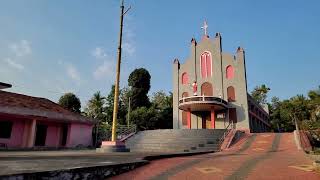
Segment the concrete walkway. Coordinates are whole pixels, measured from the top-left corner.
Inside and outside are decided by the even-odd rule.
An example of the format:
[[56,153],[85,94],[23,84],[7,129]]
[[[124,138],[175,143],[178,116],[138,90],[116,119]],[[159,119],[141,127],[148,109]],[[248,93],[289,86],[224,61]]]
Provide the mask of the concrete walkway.
[[143,154],[123,153],[114,153],[110,154],[104,153],[96,153],[95,150],[87,150],[83,151],[42,151],[8,152],[0,152],[0,175],[8,175],[29,173],[42,172],[71,169],[91,167],[112,165],[137,162],[142,162]]
[[313,170],[312,161],[302,152],[297,150],[292,133],[275,134],[273,133],[262,133],[260,134],[253,134],[243,139],[227,151],[216,153],[184,157],[156,160],[145,166],[135,169],[136,170],[111,178],[116,180],[125,179],[200,179],[225,179],[229,180],[238,179],[256,179],[260,180],[269,179],[303,179],[305,180],[320,179],[320,175]]
[[51,178],[59,176],[60,178],[69,179],[93,179],[101,179],[101,177],[106,177],[125,172],[134,168],[147,164],[150,160],[181,156],[188,156],[200,153],[207,153],[205,152],[191,152],[163,153],[98,153],[94,150],[67,150],[63,151],[0,151],[0,179],[4,177],[9,178],[9,177],[20,178],[27,178],[31,177],[35,179],[40,178]]

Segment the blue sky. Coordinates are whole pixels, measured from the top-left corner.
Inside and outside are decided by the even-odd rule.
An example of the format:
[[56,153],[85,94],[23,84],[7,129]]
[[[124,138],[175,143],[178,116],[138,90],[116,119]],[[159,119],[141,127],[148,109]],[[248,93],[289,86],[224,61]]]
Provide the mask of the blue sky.
[[[213,36],[217,32],[221,32],[223,40],[223,51],[233,53],[240,44],[246,51],[247,76],[249,92],[257,85],[266,84],[271,88],[270,96],[277,96],[283,99],[298,94],[304,94],[320,85],[319,71],[320,63],[319,45],[320,39],[320,2],[316,0],[301,1],[289,0],[273,0],[265,1],[247,0],[243,1],[235,0],[218,1],[208,0],[191,1],[175,0],[126,0],[126,4],[133,6],[125,18],[124,45],[121,80],[122,87],[127,84],[127,77],[134,68],[143,67],[149,70],[152,76],[151,85],[151,93],[160,90],[168,91],[172,89],[171,69],[173,58],[179,58],[182,63],[189,54],[190,39],[194,37],[199,40],[202,34],[201,27],[205,19],[209,24],[208,33]],[[46,97],[56,102],[63,93],[71,91],[78,95],[84,105],[94,92],[100,90],[103,94],[107,94],[115,79],[114,75],[119,25],[119,0],[1,0],[0,5],[0,81],[14,84],[11,91],[32,95]]]

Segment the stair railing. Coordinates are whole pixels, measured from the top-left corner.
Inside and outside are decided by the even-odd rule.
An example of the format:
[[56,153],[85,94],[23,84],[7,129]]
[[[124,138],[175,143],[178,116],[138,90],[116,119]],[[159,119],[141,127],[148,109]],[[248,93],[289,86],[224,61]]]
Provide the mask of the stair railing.
[[136,133],[137,132],[137,128],[136,125],[119,125],[117,128],[117,139],[120,140],[126,139],[128,136],[132,136],[131,135]]
[[222,137],[220,138],[219,143],[220,148],[222,144],[227,135],[231,132],[232,129],[234,129],[233,122],[232,120],[231,122],[229,122],[228,126],[224,129],[227,131],[224,132]]
[[[116,139],[122,141],[126,139],[131,136],[137,132],[137,126],[134,124],[130,125],[117,125],[116,135],[117,133]],[[110,141],[111,140],[111,136],[112,128],[111,126],[110,128],[107,132],[102,138],[104,140]]]

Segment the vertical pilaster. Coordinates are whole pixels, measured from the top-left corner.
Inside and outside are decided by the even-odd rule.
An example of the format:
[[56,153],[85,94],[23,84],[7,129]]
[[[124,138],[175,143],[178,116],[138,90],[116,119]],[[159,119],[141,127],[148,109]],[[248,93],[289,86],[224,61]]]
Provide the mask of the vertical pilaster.
[[188,129],[191,129],[191,111],[192,110],[188,109],[187,114],[187,123]]
[[35,141],[36,125],[36,119],[33,119],[30,126],[28,138],[27,145],[28,148],[32,148],[34,145]]
[[175,59],[173,65],[173,129],[179,129],[183,127],[180,127],[180,124],[183,124],[180,122],[179,113],[179,93],[179,68],[180,64],[178,60],[179,59]]
[[213,108],[211,110],[211,128],[214,129],[215,129],[215,112]]

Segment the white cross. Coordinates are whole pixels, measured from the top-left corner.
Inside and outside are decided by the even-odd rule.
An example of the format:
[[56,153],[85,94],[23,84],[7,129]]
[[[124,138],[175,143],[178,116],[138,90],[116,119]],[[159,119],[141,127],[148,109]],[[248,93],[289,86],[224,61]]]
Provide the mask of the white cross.
[[204,21],[204,23],[203,27],[200,28],[203,29],[204,29],[204,35],[207,36],[207,30],[208,26],[206,21]]

